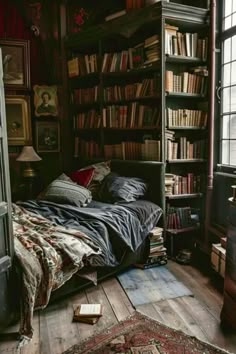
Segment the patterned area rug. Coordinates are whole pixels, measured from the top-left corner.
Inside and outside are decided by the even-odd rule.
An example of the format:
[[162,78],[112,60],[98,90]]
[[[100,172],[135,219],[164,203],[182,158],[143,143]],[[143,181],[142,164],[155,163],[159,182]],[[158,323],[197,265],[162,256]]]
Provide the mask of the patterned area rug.
[[202,354],[222,354],[229,353],[225,351],[199,340],[195,337],[189,336],[180,331],[172,329],[137,312],[135,312],[132,316],[97,335],[78,345],[76,345],[63,353],[66,354],[110,354],[114,353],[127,354]]

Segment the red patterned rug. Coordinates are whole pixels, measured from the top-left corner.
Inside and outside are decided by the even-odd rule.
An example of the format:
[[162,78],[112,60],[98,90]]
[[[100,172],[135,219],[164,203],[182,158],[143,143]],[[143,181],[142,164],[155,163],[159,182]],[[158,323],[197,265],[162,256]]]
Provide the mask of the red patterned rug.
[[114,353],[127,354],[202,354],[226,354],[227,352],[211,345],[203,342],[194,337],[187,335],[180,331],[172,329],[137,312],[135,312],[132,316],[108,329],[101,333],[90,338],[86,341],[78,345],[72,347],[62,354],[110,354]]

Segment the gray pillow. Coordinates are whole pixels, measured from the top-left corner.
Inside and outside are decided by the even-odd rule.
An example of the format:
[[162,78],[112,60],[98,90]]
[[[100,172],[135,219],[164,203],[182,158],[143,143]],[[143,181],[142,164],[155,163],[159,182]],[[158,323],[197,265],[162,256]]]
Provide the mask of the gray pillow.
[[86,188],[82,186],[78,185],[73,182],[62,180],[57,179],[52,182],[51,183],[48,187],[43,198],[45,200],[51,201],[60,204],[68,204],[82,207],[87,205],[87,204],[91,202],[92,198],[91,192]]
[[146,194],[147,189],[147,185],[145,181],[140,178],[132,177],[127,177],[119,176],[115,173],[111,173],[105,177],[102,183],[101,187],[99,191],[99,199],[104,202],[110,203],[125,202],[131,202],[141,198]]

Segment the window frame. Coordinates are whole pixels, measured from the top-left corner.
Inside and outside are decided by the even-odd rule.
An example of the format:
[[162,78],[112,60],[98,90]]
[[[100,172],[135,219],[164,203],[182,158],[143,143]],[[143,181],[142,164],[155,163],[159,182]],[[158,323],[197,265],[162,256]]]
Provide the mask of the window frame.
[[[221,86],[220,95],[220,105],[219,120],[220,118],[219,127],[220,128],[219,135],[219,162],[221,162],[217,164],[217,171],[222,172],[224,172],[228,174],[232,174],[232,176],[235,176],[236,172],[236,165],[224,164],[222,162],[223,149],[222,142],[225,140],[229,141],[232,140],[236,141],[236,137],[235,139],[231,139],[230,137],[226,138],[223,138],[223,122],[224,116],[228,116],[233,114],[235,113],[236,115],[236,111],[232,111],[223,113],[223,86]],[[220,29],[220,42],[221,54],[220,71],[221,83],[223,83],[223,69],[225,64],[223,59],[224,53],[224,41],[236,35],[236,25],[225,30],[223,29],[224,19],[224,5],[227,0],[223,0],[221,4],[222,4],[221,8],[219,10],[221,14]],[[226,87],[229,87],[236,86],[235,84],[231,86],[231,84]]]

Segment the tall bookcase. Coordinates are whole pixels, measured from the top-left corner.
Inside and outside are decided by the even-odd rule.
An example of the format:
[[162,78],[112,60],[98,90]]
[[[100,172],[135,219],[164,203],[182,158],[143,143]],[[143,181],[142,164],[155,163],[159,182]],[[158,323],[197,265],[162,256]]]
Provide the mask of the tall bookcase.
[[170,252],[173,256],[176,250],[175,239],[182,239],[184,246],[188,246],[189,234],[201,234],[204,214],[204,194],[206,187],[207,159],[208,95],[208,38],[209,32],[208,9],[161,1],[145,8],[133,11],[117,19],[103,23],[67,37],[65,44],[67,53],[68,77],[70,92],[70,113],[74,134],[74,157],[79,159],[92,158],[162,161],[166,167],[165,229],[167,238],[170,242]]

